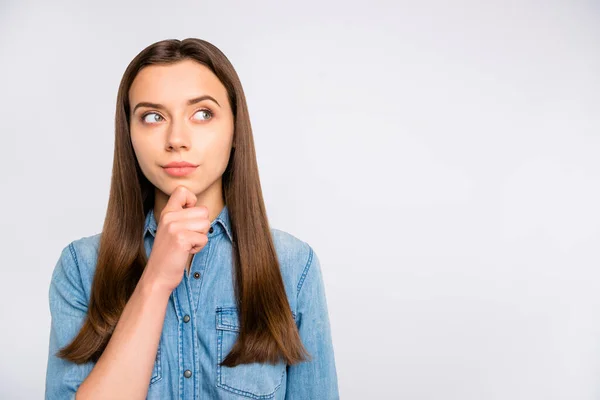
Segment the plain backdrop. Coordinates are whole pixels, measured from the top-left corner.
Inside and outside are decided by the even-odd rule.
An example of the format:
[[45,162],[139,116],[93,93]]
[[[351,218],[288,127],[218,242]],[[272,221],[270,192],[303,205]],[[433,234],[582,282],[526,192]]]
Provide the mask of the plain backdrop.
[[271,224],[311,244],[321,259],[331,320],[341,399],[505,400],[600,399],[600,6],[598,1],[341,1],[241,1],[33,2],[0,0],[1,255],[0,302],[0,399],[38,399],[43,397],[49,337],[48,285],[61,249],[71,240],[101,232],[108,200],[114,140],[114,111],[118,84],[128,63],[144,47],[161,39],[195,37],[211,41],[228,56],[242,80],[249,106],[263,191]]

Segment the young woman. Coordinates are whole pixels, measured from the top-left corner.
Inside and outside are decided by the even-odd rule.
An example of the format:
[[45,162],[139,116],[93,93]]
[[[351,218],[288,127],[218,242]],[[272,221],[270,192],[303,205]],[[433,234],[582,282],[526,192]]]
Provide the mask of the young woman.
[[165,40],[149,46],[134,58],[124,73],[117,96],[114,162],[108,207],[102,233],[72,241],[63,249],[52,276],[49,294],[51,325],[45,399],[174,399],[333,399],[339,397],[327,305],[319,258],[307,243],[283,231],[270,228],[261,191],[252,131],[243,89],[234,68],[220,50],[206,41],[191,38],[183,40]]

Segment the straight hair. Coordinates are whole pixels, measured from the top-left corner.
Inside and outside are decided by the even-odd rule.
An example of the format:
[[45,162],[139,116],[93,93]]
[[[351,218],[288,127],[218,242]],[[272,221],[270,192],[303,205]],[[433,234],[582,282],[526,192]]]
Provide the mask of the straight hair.
[[233,146],[228,164],[223,174],[223,197],[229,213],[233,240],[232,252],[235,299],[238,310],[240,330],[237,340],[220,365],[231,367],[241,364],[257,362],[274,364],[282,360],[291,365],[311,358],[302,343],[288,301],[267,217],[260,183],[252,130],[245,97],[239,77],[228,59],[217,47],[206,41],[194,37],[182,40],[172,39],[160,41],[145,48],[130,62],[123,75],[118,91],[115,119],[115,144],[109,200],[100,241],[96,268],[93,280],[86,319],[74,340],[56,354],[59,357],[79,364],[98,360],[108,343],[125,306],[133,292],[148,261],[144,245],[143,230],[146,215],[154,205],[155,188],[142,173],[133,149],[130,134],[130,107],[128,93],[134,79],[141,69],[150,65],[167,65],[188,59],[194,60],[209,68],[226,88],[234,119]]

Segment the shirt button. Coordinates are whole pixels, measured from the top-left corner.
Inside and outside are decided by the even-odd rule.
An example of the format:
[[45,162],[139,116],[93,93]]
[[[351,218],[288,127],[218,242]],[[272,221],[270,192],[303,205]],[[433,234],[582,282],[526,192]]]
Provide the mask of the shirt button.
[[184,373],[184,377],[189,378],[191,377],[192,373],[190,370],[186,370]]
[[211,227],[210,226],[209,233],[213,233],[214,229],[215,228]]
[[183,320],[185,323],[189,322],[190,318],[190,317],[189,315],[185,315],[183,319]]
[[199,272],[195,272],[193,276],[194,276],[195,279],[199,279],[200,275],[200,274]]

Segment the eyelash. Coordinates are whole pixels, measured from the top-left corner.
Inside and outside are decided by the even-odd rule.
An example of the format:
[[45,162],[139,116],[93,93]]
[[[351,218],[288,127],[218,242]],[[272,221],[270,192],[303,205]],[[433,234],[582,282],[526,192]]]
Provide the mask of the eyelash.
[[[146,123],[144,120],[147,115],[154,114],[158,115],[162,118],[165,119],[159,113],[152,111],[153,112],[148,112],[143,114],[140,116],[140,120],[142,123],[152,125],[152,123]],[[196,110],[194,114],[195,114],[201,111],[205,111],[209,113],[210,115],[209,121],[213,116],[213,111],[207,108],[202,108],[197,110]]]

